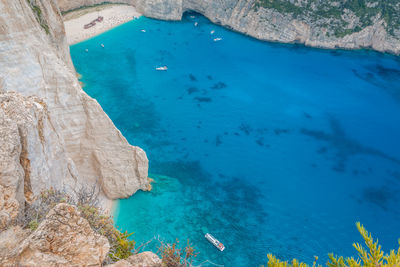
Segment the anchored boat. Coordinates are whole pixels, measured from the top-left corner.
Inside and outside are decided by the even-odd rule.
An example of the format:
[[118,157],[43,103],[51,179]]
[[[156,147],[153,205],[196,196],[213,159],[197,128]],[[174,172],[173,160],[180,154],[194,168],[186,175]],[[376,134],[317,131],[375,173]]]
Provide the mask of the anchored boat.
[[164,66],[160,67],[156,67],[156,70],[160,71],[164,71],[168,70],[168,67],[167,66]]
[[206,233],[205,236],[206,239],[221,251],[223,251],[225,248],[223,244],[210,234],[208,233]]

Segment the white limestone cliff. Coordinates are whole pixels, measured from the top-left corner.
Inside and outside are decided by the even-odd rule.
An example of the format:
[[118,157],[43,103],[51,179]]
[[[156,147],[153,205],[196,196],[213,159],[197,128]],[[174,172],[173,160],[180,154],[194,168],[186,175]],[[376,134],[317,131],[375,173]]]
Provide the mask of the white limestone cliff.
[[[0,185],[9,189],[11,185],[16,191],[16,198],[21,203],[21,192],[29,191],[28,186],[21,186],[21,182],[30,180],[33,194],[47,187],[67,185],[88,185],[99,184],[104,193],[103,200],[129,197],[138,190],[148,188],[148,162],[145,152],[138,147],[131,146],[103,111],[99,104],[82,90],[77,79],[70,57],[62,19],[56,2],[52,0],[30,1],[41,10],[39,18],[27,1],[1,0],[0,7],[0,94],[9,91],[15,91],[26,97],[33,95],[38,96],[40,100],[31,98],[25,99],[19,96],[5,95],[3,100],[11,97],[15,103],[22,101],[19,106],[21,110],[14,112],[12,116],[18,117],[20,124],[3,119],[0,138],[2,144],[14,145],[14,150],[6,152],[0,162],[13,162],[12,174],[8,166],[0,165]],[[36,135],[35,129],[42,124],[43,132]],[[6,117],[10,115],[10,108],[6,108]],[[20,114],[29,114],[29,120]],[[34,101],[27,105],[24,101]]]
[[45,103],[36,96],[25,97],[17,93],[2,93],[0,97],[0,139],[1,143],[0,154],[0,229],[5,226],[23,210],[25,201],[29,203],[33,196],[48,188],[52,187],[61,190],[65,189],[71,191],[76,187],[78,174],[71,159],[67,155],[63,144],[54,127],[53,121]]
[[[80,86],[69,53],[62,18],[55,0],[1,0],[0,5],[0,266],[102,266],[110,247],[107,238],[93,231],[86,220],[81,217],[76,207],[68,204],[59,204],[52,209],[36,230],[22,229],[18,220],[24,218],[25,207],[31,203],[39,193],[46,189],[53,188],[66,191],[73,199],[74,190],[78,190],[83,186],[98,186],[102,189],[100,202],[104,209],[111,199],[128,197],[140,189],[149,189],[148,170],[148,162],[145,152],[137,147],[131,146],[114,125],[95,100],[89,97]],[[137,255],[134,259],[142,259],[144,264],[148,264],[151,260],[159,260],[157,255],[143,256]]]
[[[256,38],[262,40],[287,43],[301,43],[308,46],[324,48],[336,48],[353,49],[368,48],[383,52],[388,52],[396,54],[400,54],[400,40],[395,38],[386,31],[384,26],[385,22],[381,19],[375,19],[373,25],[369,26],[358,32],[341,37],[337,37],[325,34],[326,29],[319,27],[308,21],[299,20],[294,18],[290,15],[280,13],[272,9],[260,8],[254,8],[256,0],[112,0],[106,2],[121,3],[133,5],[142,14],[149,17],[166,20],[181,20],[183,13],[187,11],[195,11],[205,16],[215,23]],[[58,0],[61,11],[66,11],[84,6],[97,4],[105,2],[104,0]]]

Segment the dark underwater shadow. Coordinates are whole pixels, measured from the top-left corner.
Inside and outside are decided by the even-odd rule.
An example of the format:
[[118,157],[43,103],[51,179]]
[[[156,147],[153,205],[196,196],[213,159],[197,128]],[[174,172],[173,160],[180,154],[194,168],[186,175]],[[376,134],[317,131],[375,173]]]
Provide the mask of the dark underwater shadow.
[[[211,253],[211,259],[226,266],[237,266],[232,260],[234,255],[242,255],[244,259],[243,266],[246,266],[252,262],[254,262],[254,258],[259,258],[260,262],[265,259],[266,247],[262,245],[260,238],[264,235],[262,229],[267,225],[268,215],[264,209],[263,202],[267,201],[264,195],[257,187],[245,182],[245,179],[236,177],[229,177],[222,175],[215,177],[204,169],[198,161],[191,161],[180,160],[167,162],[153,161],[151,167],[153,172],[177,178],[182,185],[183,191],[190,192],[186,196],[183,205],[190,208],[190,217],[183,219],[189,224],[197,226],[205,231],[209,231],[222,240],[223,240],[228,252],[223,254]],[[209,244],[198,240],[191,240],[203,251],[209,251]],[[248,240],[243,244],[241,240]]]
[[355,76],[364,81],[374,86],[384,90],[390,95],[398,102],[400,102],[400,69],[386,67],[380,64],[376,64],[372,65],[368,65],[362,70],[358,70],[354,69],[352,70]]
[[382,158],[392,162],[400,166],[400,160],[377,149],[364,145],[360,143],[356,140],[349,138],[345,133],[344,129],[340,124],[338,120],[330,116],[329,120],[331,131],[330,133],[318,130],[313,130],[302,128],[300,131],[301,134],[314,138],[314,139],[328,143],[334,150],[336,150],[334,159],[335,163],[332,169],[337,172],[345,172],[349,157],[357,155],[370,155]]

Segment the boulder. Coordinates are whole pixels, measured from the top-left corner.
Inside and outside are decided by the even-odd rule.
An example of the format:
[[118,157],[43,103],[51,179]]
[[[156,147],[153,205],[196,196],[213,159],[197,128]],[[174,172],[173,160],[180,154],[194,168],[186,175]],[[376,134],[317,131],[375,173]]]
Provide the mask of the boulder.
[[144,251],[146,252],[139,253],[131,256],[124,260],[121,260],[113,264],[108,265],[105,267],[160,267],[161,265],[161,260],[157,255],[152,252],[148,251]]
[[37,229],[6,257],[0,260],[4,266],[39,266],[43,267],[82,266],[101,266],[109,250],[109,244],[106,238],[94,232],[91,228],[87,220],[81,217],[76,207],[71,205],[61,203],[57,205],[49,212],[44,221],[41,222]]

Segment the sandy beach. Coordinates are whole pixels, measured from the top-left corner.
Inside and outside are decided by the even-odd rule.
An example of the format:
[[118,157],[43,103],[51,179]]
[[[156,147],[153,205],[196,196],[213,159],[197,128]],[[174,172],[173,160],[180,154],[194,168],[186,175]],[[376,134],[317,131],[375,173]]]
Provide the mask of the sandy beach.
[[[70,45],[75,44],[88,39],[104,32],[124,23],[139,17],[142,15],[136,11],[135,7],[126,5],[119,5],[105,4],[99,6],[81,9],[75,11],[69,12],[64,15],[64,22],[68,44]],[[94,23],[96,24],[88,29],[84,29],[84,25],[89,23],[98,18],[100,16],[104,17],[103,21]]]

